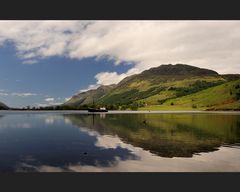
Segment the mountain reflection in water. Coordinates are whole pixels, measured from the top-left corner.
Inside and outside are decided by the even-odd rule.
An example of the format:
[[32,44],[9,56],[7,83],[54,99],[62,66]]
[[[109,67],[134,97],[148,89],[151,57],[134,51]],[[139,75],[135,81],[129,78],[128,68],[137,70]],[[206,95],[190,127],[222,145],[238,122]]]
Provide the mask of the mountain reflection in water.
[[209,152],[217,150],[220,146],[225,145],[237,144],[240,143],[240,119],[238,115],[203,114],[108,114],[103,119],[101,115],[88,115],[68,114],[63,116],[70,121],[74,125],[81,127],[87,127],[98,132],[103,135],[116,135],[119,137],[125,142],[132,144],[133,146],[140,147],[162,157],[191,157],[195,154],[203,152]]
[[109,113],[105,114],[82,114],[65,112],[59,113],[25,113],[21,112],[12,114],[0,114],[0,172],[29,171],[129,171],[233,171],[240,170],[240,165],[239,161],[240,155],[240,114],[170,114],[113,114]]

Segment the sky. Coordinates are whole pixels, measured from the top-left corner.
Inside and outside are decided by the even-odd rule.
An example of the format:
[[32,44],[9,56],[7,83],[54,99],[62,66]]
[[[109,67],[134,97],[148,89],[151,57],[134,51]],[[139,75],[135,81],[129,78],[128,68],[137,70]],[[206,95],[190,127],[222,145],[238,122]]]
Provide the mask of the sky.
[[106,85],[117,83],[127,76],[139,73],[144,70],[164,64],[174,64],[181,63],[214,70],[221,74],[232,73],[240,73],[240,21],[92,21],[69,21],[65,20],[49,21],[6,21],[0,20],[0,101],[12,107],[37,106],[42,106],[59,104],[64,102],[77,93],[96,88],[101,85]]

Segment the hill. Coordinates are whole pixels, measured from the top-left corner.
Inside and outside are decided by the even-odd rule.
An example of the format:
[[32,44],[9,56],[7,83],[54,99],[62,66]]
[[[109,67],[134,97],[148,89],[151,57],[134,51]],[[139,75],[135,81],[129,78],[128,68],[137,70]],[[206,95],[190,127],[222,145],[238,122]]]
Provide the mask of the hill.
[[1,101],[0,104],[0,110],[5,110],[9,109],[9,107],[3,103]]
[[[111,109],[118,109],[120,105],[121,109],[132,108],[136,108],[141,107],[141,109],[157,109],[174,108],[168,104],[173,102],[177,99],[181,100],[181,99],[194,94],[200,93],[200,92],[211,88],[220,86],[219,90],[224,89],[220,85],[230,82],[237,81],[240,77],[239,75],[221,75],[212,70],[200,68],[184,64],[175,64],[177,65],[168,64],[146,70],[139,74],[127,77],[116,85],[110,87],[106,86],[100,87],[96,90],[92,90],[79,94],[75,96],[64,105],[81,107],[83,105],[90,105],[94,96],[95,103],[100,106],[106,106]],[[191,101],[187,106],[188,108],[192,109],[192,106],[197,105]],[[203,107],[204,109],[213,108],[214,105],[209,104],[208,106]],[[211,97],[217,97],[216,94],[211,92],[208,94],[215,94]],[[180,109],[186,105],[179,105]],[[236,108],[235,104],[233,104],[228,107],[234,106]],[[220,101],[224,103],[228,101]]]
[[107,86],[101,86],[96,89],[91,90],[83,92],[73,96],[70,100],[63,104],[66,106],[72,106],[76,107],[80,106],[87,105],[91,104],[99,99],[104,95],[108,93],[116,85],[111,85]]
[[174,65],[168,64],[170,65],[162,65],[156,68],[152,68],[148,70],[144,71],[140,74],[131,76],[124,79],[110,92],[99,99],[99,104],[130,104],[136,101],[140,101],[149,104],[158,104],[165,101],[166,99],[181,96],[204,89],[208,87],[214,86],[225,82],[226,80],[219,75],[215,72],[207,69],[203,69],[187,65],[180,64]]

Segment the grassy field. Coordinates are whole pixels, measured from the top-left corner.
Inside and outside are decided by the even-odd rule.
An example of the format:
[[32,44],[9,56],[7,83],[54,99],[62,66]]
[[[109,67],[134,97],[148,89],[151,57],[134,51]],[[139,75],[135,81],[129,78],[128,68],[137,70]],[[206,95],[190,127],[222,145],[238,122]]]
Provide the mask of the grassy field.
[[220,85],[197,92],[189,95],[167,100],[166,102],[161,105],[149,105],[139,109],[142,110],[204,110],[208,109],[217,110],[224,109],[222,110],[235,109],[240,109],[240,80],[229,82]]

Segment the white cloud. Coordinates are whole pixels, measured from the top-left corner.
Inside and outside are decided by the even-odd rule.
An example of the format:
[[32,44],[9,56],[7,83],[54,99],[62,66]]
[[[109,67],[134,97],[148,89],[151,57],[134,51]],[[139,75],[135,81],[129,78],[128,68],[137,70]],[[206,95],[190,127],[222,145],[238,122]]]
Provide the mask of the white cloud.
[[[51,97],[46,98],[43,100],[46,100],[44,101],[48,103],[44,104],[38,104],[38,106],[43,107],[50,106],[59,105],[63,104],[63,102],[59,102],[55,101],[55,98]],[[60,99],[58,98],[56,99],[58,100]]]
[[36,58],[34,61],[34,59],[30,60],[32,59],[28,60],[24,60],[23,63],[24,64],[32,64],[37,63],[37,62]]
[[100,72],[102,73],[98,73],[95,77],[97,80],[97,84],[104,85],[106,85],[115,84],[119,82],[127,76],[126,74],[120,74],[120,75],[115,72]]
[[11,93],[12,96],[17,96],[24,97],[31,96],[35,96],[38,94],[32,93]]
[[[32,96],[36,96],[37,94],[36,93],[24,92],[9,92],[3,89],[1,89],[0,92],[0,96],[8,96],[9,95],[14,96],[25,97]],[[21,80],[16,81],[18,82]]]
[[8,96],[9,95],[6,91],[5,89],[0,89],[0,96]]
[[45,101],[50,102],[54,101],[56,99],[52,98],[46,98]]
[[49,105],[53,106],[56,105],[60,105],[64,103],[62,102],[49,102]]
[[0,92],[0,96],[8,96],[9,94],[4,92]]
[[115,72],[102,72],[96,75],[97,84],[109,84],[111,78],[111,83],[116,83],[126,76],[133,74],[139,73],[144,70],[164,64],[173,63],[183,63],[215,70],[220,73],[240,73],[240,42],[240,21],[90,21],[0,21],[0,47],[7,40],[13,42],[16,47],[18,57],[22,59],[24,63],[32,64],[45,57],[60,56],[77,59],[82,59],[88,57],[95,57],[98,59],[105,57],[114,61],[115,65],[123,65],[125,62],[132,63],[132,68],[125,73],[119,74]]
[[64,55],[67,50],[68,43],[70,42],[74,34],[80,34],[82,30],[88,23],[87,21],[77,22],[79,21],[0,21],[0,45],[2,45],[4,41],[8,40],[9,41],[14,42],[17,50],[17,55],[25,61],[22,62],[26,63],[31,64],[36,62],[36,59],[59,55]]
[[97,84],[92,84],[90,85],[89,85],[87,89],[83,89],[79,90],[79,93],[85,92],[89,90],[96,89],[101,85]]
[[[88,27],[81,36],[77,36],[74,41],[70,45],[70,57],[77,58],[95,56],[99,57],[108,55],[110,58],[114,58],[121,61],[131,61],[135,62],[134,68],[137,68],[139,72],[146,69],[165,63],[186,63],[203,67],[209,67],[223,73],[225,71],[218,66],[222,66],[226,67],[225,63],[229,63],[232,67],[224,70],[234,72],[236,71],[231,68],[238,69],[239,60],[237,58],[240,46],[239,43],[240,37],[239,33],[240,29],[240,21],[137,21],[109,21],[99,21]],[[234,61],[233,57],[238,60],[238,62]]]
[[39,107],[45,107],[49,105],[47,104],[37,103],[35,104]]
[[37,103],[35,104],[39,107],[44,107],[51,106],[60,105],[64,103],[62,102],[49,102],[47,103]]

